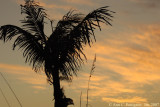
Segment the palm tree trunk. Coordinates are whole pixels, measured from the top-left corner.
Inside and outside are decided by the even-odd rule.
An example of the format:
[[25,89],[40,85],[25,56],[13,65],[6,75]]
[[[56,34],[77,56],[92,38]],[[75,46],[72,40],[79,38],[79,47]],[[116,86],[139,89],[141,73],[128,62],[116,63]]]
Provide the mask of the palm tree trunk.
[[52,74],[53,78],[53,82],[54,94],[55,103],[54,107],[62,107],[61,104],[62,104],[61,100],[62,102],[62,97],[61,93],[60,84],[59,74],[58,70],[54,70]]

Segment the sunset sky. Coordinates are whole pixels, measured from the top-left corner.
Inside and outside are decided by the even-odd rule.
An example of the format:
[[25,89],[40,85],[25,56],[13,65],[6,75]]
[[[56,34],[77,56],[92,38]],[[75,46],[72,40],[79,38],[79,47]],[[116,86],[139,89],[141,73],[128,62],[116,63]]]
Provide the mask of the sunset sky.
[[[79,72],[77,77],[73,77],[73,82],[69,83],[63,81],[62,86],[64,87],[66,96],[73,99],[75,104],[68,107],[80,107],[80,95],[82,91],[82,107],[86,106],[87,85],[89,74],[95,54],[97,55],[96,68],[91,80],[89,94],[89,103],[92,107],[114,107],[113,104],[124,104],[128,103],[133,104],[143,104],[138,107],[147,107],[143,105],[146,104],[156,103],[158,106],[146,106],[149,107],[160,107],[160,36],[160,0],[34,0],[39,2],[41,6],[45,8],[49,18],[55,20],[54,26],[56,26],[56,22],[62,18],[70,9],[75,9],[75,12],[81,12],[86,14],[97,8],[104,6],[110,6],[108,9],[116,12],[113,19],[112,27],[101,24],[102,28],[102,31],[96,30],[96,36],[97,42],[93,44],[91,48],[86,46],[84,50],[89,61],[87,61]],[[35,73],[30,65],[25,64],[25,60],[22,55],[22,51],[18,49],[14,51],[12,49],[13,40],[4,44],[3,41],[0,41],[0,71],[8,81],[21,102],[23,107],[53,107],[54,104],[53,99],[53,87],[47,83],[45,74],[42,72]],[[0,0],[0,26],[7,24],[11,24],[21,26],[20,20],[24,18],[20,10],[20,4],[24,4],[24,0]],[[0,76],[0,87],[11,105],[11,107],[19,107],[18,103],[11,91],[8,87],[1,75]],[[0,107],[8,107],[8,106],[0,91]],[[47,22],[45,31],[48,36],[51,32],[50,25]],[[108,105],[112,103],[112,106]]]

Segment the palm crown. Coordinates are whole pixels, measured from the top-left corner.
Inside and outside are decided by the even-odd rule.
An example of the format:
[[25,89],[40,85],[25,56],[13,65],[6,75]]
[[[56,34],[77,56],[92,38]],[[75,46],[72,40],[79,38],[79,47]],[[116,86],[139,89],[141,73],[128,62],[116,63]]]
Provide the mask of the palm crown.
[[23,25],[22,28],[12,25],[5,25],[0,27],[0,39],[4,40],[4,42],[6,42],[14,37],[16,37],[16,38],[13,45],[13,50],[17,47],[21,48],[23,51],[23,55],[26,59],[26,63],[31,63],[35,71],[39,70],[39,68],[44,68],[44,69],[49,81],[53,82],[53,73],[57,71],[59,76],[60,76],[60,79],[71,80],[72,75],[77,73],[77,72],[81,66],[81,65],[86,57],[84,53],[83,52],[83,46],[88,44],[90,47],[93,40],[97,40],[95,38],[94,30],[98,27],[101,31],[100,23],[104,23],[107,25],[111,25],[110,22],[112,17],[111,13],[115,13],[107,9],[107,6],[99,8],[86,15],[79,13],[74,13],[74,11],[70,11],[65,15],[63,17],[57,24],[57,25],[50,36],[46,36],[44,32],[44,19],[47,18],[48,20],[47,14],[46,14],[44,9],[36,3],[33,1],[26,1],[25,5],[21,5],[21,13],[25,15],[25,19],[21,21]]
[[111,11],[107,10],[107,6],[97,9],[85,16],[82,14],[75,14],[74,11],[70,11],[65,15],[63,17],[57,24],[57,25],[52,34],[48,37],[45,35],[44,30],[44,18],[47,18],[47,15],[42,7],[35,3],[30,1],[31,2],[26,2],[26,4],[25,5],[21,5],[21,13],[26,15],[24,20],[21,21],[23,24],[22,28],[12,25],[5,25],[0,27],[0,39],[3,39],[4,41],[5,42],[12,39],[12,38],[16,36],[17,37],[13,45],[13,49],[18,46],[23,49],[23,55],[26,59],[26,62],[28,62],[33,65],[34,70],[36,71],[43,66],[44,66],[46,75],[49,79],[53,79],[51,77],[51,72],[52,72],[49,67],[57,67],[62,76],[66,78],[67,79],[72,76],[73,73],[76,74],[76,72],[80,67],[83,62],[82,54],[86,59],[84,52],[83,54],[83,45],[89,44],[91,47],[92,36],[93,36],[95,40],[94,30],[97,26],[100,30],[101,28],[99,23],[101,22],[107,24],[107,25],[111,25],[110,23],[112,15],[109,13],[114,13]]

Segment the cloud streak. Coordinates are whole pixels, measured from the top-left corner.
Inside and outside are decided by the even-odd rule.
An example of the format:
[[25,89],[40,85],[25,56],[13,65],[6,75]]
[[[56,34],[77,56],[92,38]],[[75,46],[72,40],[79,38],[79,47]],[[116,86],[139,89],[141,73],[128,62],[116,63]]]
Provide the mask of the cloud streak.
[[[102,100],[107,102],[126,103],[127,104],[127,103],[133,103],[133,104],[136,104],[136,103],[144,103],[147,102],[147,100],[143,98],[140,97],[134,97],[129,99],[122,99],[122,98],[117,99],[117,98],[102,98]],[[126,102],[128,102],[126,103]],[[137,102],[135,103],[135,102]]]
[[29,84],[32,85],[32,88],[41,90],[45,90],[46,89],[45,85],[47,85],[47,81],[45,75],[36,75],[35,77],[34,73],[36,73],[31,69],[32,68],[27,66],[13,65],[0,63],[0,70],[1,72],[5,72],[16,75],[18,76],[16,77],[17,79]]
[[64,0],[62,1],[70,3],[80,5],[93,6],[94,4],[93,0]]
[[[90,54],[94,51],[97,55],[97,59],[95,72],[91,79],[90,90],[89,95],[91,99],[97,98],[103,101],[108,102],[115,102],[124,103],[122,102],[135,103],[150,102],[151,95],[146,97],[147,90],[146,86],[151,88],[152,86],[156,85],[156,82],[160,81],[160,54],[160,25],[151,25],[143,26],[136,27],[132,27],[138,31],[130,33],[132,32],[120,33],[115,39],[114,37],[109,39],[103,40],[105,42],[98,43],[92,48],[87,47],[86,51],[89,61],[89,65],[93,59],[93,55]],[[77,90],[83,89],[83,90],[87,89],[87,83],[89,74],[85,73],[81,73],[79,79],[74,79],[72,89]],[[156,89],[155,87],[150,93],[152,95]],[[89,72],[88,68],[85,72]],[[156,93],[160,93],[158,90]]]

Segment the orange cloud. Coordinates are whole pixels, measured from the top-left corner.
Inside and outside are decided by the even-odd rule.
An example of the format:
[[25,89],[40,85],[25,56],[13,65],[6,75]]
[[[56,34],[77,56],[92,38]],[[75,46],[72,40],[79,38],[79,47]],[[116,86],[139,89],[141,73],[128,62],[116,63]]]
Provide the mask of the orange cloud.
[[18,79],[25,81],[27,83],[35,85],[43,85],[47,84],[47,81],[45,76],[43,76],[37,75],[39,76],[32,78],[34,77],[22,77]]
[[97,66],[99,66],[102,68],[111,70],[124,76],[126,80],[133,78],[135,82],[149,83],[147,82],[150,81],[159,80],[158,74],[159,76],[160,74],[158,71],[160,70],[159,64],[160,66],[160,60],[159,62],[160,56],[160,50],[159,52],[157,46],[160,45],[160,42],[157,42],[160,40],[158,36],[160,35],[160,31],[159,26],[156,26],[156,28],[153,24],[153,26],[146,27],[145,30],[141,30],[140,34],[134,34],[136,33],[130,34],[126,41],[124,37],[124,40],[113,40],[115,39],[110,40],[110,39],[105,42],[105,44],[103,43],[101,43],[95,46],[96,47],[92,49],[92,53],[94,50],[96,54],[97,52]]
[[94,4],[92,0],[62,0],[65,2],[76,4],[81,5],[79,4],[84,5],[93,6]]
[[[47,11],[46,12],[50,18],[56,20],[60,20],[63,16],[64,14],[61,13],[63,12],[55,11],[57,9],[61,9],[66,11],[66,13],[71,9],[72,9],[76,10],[77,8],[72,5],[71,7],[71,5],[67,5],[57,4],[55,2],[53,3],[55,4],[51,3],[50,4],[42,0],[35,0],[35,2],[37,2],[40,6],[44,7]],[[17,0],[19,1],[15,1],[19,4],[25,4],[25,2],[23,1]]]
[[63,5],[51,4],[47,4],[44,2],[39,2],[40,6],[42,6],[46,8],[56,9],[60,9],[67,10],[67,11],[71,9],[77,9],[75,7],[71,6]]
[[[146,103],[147,101],[145,98],[141,98],[141,97],[134,97],[129,99],[123,99],[123,98],[102,98],[102,100],[107,102],[126,103],[127,104],[127,103],[133,103],[136,104],[136,103]],[[126,102],[128,102],[126,103]]]
[[[0,63],[0,72],[5,72],[15,74],[18,76],[16,78],[25,82],[29,84],[30,84],[34,85],[32,86],[33,88],[42,90],[43,88],[43,90],[46,89],[45,86],[47,83],[47,81],[45,76],[42,72],[43,75],[40,75],[36,74],[35,76],[35,73],[30,67],[17,65],[4,64]],[[39,86],[40,85],[42,86]]]
[[[41,1],[43,0],[35,0],[39,5],[44,7],[47,8],[55,8],[53,9],[57,8],[66,10],[67,9],[74,8],[69,6],[64,5],[50,4],[46,4],[48,3]],[[17,0],[19,1],[15,1],[19,4],[25,4],[25,1]]]
[[46,87],[40,86],[31,86],[34,88],[40,90],[46,90]]
[[22,75],[29,73],[29,72],[33,72],[31,68],[26,66],[22,66],[16,65],[6,64],[0,63],[0,69],[3,69],[2,72],[7,72],[17,74],[24,74]]
[[[141,27],[141,29],[137,28],[138,32],[129,33],[119,34],[119,38],[111,38],[107,40],[104,40],[105,42],[98,43],[91,48],[87,47],[86,47],[85,51],[86,53],[86,57],[87,55],[89,60],[88,62],[90,66],[94,57],[94,53],[96,53],[97,57],[95,73],[92,77],[92,78],[96,77],[96,79],[91,80],[90,87],[89,95],[91,98],[98,97],[103,98],[107,98],[105,99],[101,99],[106,101],[123,102],[147,102],[147,98],[143,98],[145,94],[146,89],[141,87],[143,87],[146,85],[154,85],[156,81],[160,81],[160,59],[160,52],[158,46],[160,46],[160,26],[157,26],[153,25],[151,26]],[[74,79],[75,83],[73,81],[73,89],[87,89],[87,83],[89,74],[84,74],[86,75],[81,75],[79,79],[75,80]],[[124,94],[127,93],[133,97],[134,98],[128,99],[124,98],[118,99],[120,95]],[[118,97],[117,99],[113,98],[109,98],[105,96],[109,96]],[[134,97],[134,95],[138,95],[136,94],[140,95],[138,97]],[[125,38],[122,39],[120,38],[121,36]],[[80,78],[81,82],[78,82]],[[88,71],[85,72],[89,72],[89,69]],[[139,84],[141,85],[136,85]]]

